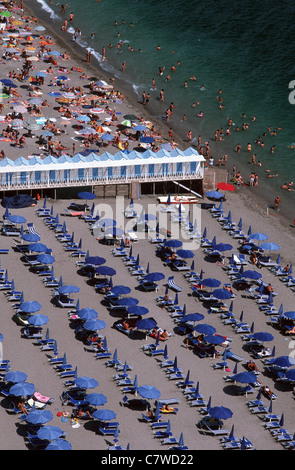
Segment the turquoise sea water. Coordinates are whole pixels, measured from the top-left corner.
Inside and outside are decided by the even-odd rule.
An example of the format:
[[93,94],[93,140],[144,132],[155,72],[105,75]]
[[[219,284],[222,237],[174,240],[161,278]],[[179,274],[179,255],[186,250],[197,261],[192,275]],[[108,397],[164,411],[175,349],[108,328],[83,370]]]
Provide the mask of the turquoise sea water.
[[[271,201],[278,190],[290,208],[294,201],[294,192],[287,193],[279,189],[284,182],[295,181],[295,149],[287,148],[295,144],[294,118],[295,114],[295,104],[289,103],[289,82],[295,79],[294,53],[295,45],[292,41],[295,30],[294,22],[295,4],[293,0],[274,1],[270,0],[259,0],[229,2],[225,0],[190,1],[190,2],[162,0],[99,0],[70,0],[65,13],[61,13],[61,4],[42,0],[28,0],[28,5],[42,7],[61,34],[61,24],[73,11],[74,19],[64,34],[72,42],[75,28],[80,28],[82,35],[77,37],[79,44],[86,48],[90,48],[102,67],[114,76],[128,81],[140,100],[143,90],[150,94],[150,109],[162,118],[169,104],[173,101],[175,108],[170,124],[184,138],[189,128],[194,138],[202,135],[202,142],[209,141],[212,155],[217,159],[226,152],[229,156],[229,165],[236,163],[247,182],[251,169],[257,173]],[[223,141],[215,142],[214,137],[216,129],[228,129],[228,117],[233,123]],[[262,164],[261,168],[247,164],[254,152]],[[164,89],[165,104],[159,102],[160,89]],[[265,179],[267,169],[278,177]],[[234,152],[237,144],[243,146],[239,156]],[[106,60],[102,61],[102,47],[106,48]],[[254,143],[260,136],[264,147]],[[241,131],[243,122],[249,124],[247,130]],[[121,72],[122,61],[126,62],[126,71]],[[251,153],[246,152],[248,142],[252,145]],[[165,67],[163,75],[159,76],[159,67]],[[271,135],[268,129],[276,130],[276,135]],[[118,50],[117,43],[123,41],[122,46]],[[197,116],[200,111],[204,114],[202,118]],[[220,96],[224,107],[220,109]],[[155,78],[156,88],[151,87]],[[275,145],[274,154],[269,151]],[[175,64],[175,72],[170,70]],[[165,79],[169,73],[171,80]],[[197,80],[189,80],[194,75]],[[186,122],[181,120],[186,115]]]

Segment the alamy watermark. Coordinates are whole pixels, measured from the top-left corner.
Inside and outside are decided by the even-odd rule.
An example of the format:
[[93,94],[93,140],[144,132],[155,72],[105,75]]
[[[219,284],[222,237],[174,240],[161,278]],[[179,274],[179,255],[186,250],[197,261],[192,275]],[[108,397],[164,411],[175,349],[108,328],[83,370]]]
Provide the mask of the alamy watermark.
[[294,103],[295,105],[295,80],[293,80],[289,82],[288,88],[293,90],[289,93],[288,98],[289,103],[293,105]]
[[138,240],[149,239],[156,239],[156,237],[179,239],[183,242],[182,249],[191,250],[195,250],[200,247],[201,233],[201,207],[197,204],[187,204],[181,203],[181,196],[178,203],[169,205],[160,203],[150,203],[143,206],[139,201],[126,206],[124,196],[117,196],[115,200],[115,204],[110,205],[103,202],[96,205],[93,212],[93,216],[99,216],[99,220],[92,225],[92,229],[96,229],[96,233],[99,233],[98,238],[103,238],[106,232],[112,234],[112,226],[114,234],[119,228],[120,237],[133,238],[130,234],[135,233]]

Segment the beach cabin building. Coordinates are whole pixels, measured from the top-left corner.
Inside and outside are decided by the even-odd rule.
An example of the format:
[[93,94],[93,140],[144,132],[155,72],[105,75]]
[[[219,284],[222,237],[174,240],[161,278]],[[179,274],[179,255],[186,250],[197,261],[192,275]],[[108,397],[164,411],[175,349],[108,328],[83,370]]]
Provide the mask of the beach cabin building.
[[120,151],[114,154],[107,152],[100,154],[94,151],[78,153],[73,156],[64,155],[60,157],[48,156],[42,158],[38,156],[26,159],[21,157],[14,161],[5,157],[0,163],[0,192],[38,191],[48,195],[48,190],[53,190],[53,197],[58,197],[61,191],[70,190],[70,188],[89,187],[99,196],[117,195],[119,191],[126,196],[136,197],[141,194],[147,194],[166,193],[170,191],[177,192],[176,182],[184,184],[190,189],[202,194],[203,186],[205,158],[193,148],[189,148],[183,151],[176,149],[169,152],[163,149],[157,152],[147,150],[143,152],[133,151],[128,152]]

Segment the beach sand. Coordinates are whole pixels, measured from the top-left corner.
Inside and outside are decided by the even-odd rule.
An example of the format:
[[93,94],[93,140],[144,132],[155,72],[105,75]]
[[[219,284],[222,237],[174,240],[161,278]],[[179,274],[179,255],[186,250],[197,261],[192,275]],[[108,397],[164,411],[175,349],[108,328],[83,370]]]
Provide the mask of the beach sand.
[[[137,373],[139,385],[150,384],[160,389],[162,398],[177,397],[180,401],[178,414],[169,416],[173,434],[176,438],[183,432],[184,442],[190,450],[218,450],[222,448],[218,437],[201,435],[196,425],[202,417],[197,408],[191,408],[174,381],[169,381],[158,363],[158,359],[146,356],[140,347],[147,342],[153,342],[151,338],[138,340],[127,337],[111,327],[115,320],[103,304],[103,299],[78,271],[75,258],[66,253],[51,231],[36,214],[34,206],[17,211],[34,225],[43,242],[52,249],[55,259],[54,270],[57,277],[62,276],[64,284],[78,285],[81,291],[73,296],[80,301],[80,307],[95,308],[108,326],[101,333],[106,336],[111,352],[118,351],[118,358],[132,365],[132,377]],[[49,316],[50,336],[56,339],[60,356],[66,352],[68,361],[78,369],[78,375],[94,377],[100,383],[95,391],[107,395],[108,403],[103,407],[117,412],[116,420],[120,423],[119,443],[126,446],[129,442],[131,450],[164,450],[159,439],[155,439],[149,424],[141,422],[141,410],[130,409],[121,405],[124,396],[113,380],[114,369],[105,367],[104,360],[99,360],[75,337],[74,328],[68,317],[68,309],[56,308],[52,302],[52,291],[44,287],[40,277],[32,273],[22,261],[20,253],[13,250],[13,239],[1,236],[1,248],[10,248],[10,254],[1,256],[1,268],[8,268],[9,277],[14,279],[16,288],[23,291],[25,300],[38,300],[42,306],[41,313]],[[70,420],[63,423],[57,413],[62,410],[71,411],[72,407],[61,405],[60,396],[65,389],[62,381],[49,363],[47,355],[32,341],[21,337],[21,328],[12,320],[13,312],[12,305],[2,293],[2,313],[0,323],[0,332],[4,335],[3,346],[4,358],[11,360],[11,370],[22,370],[28,374],[28,378],[42,394],[54,398],[55,402],[46,408],[54,412],[51,424],[59,426],[67,432],[67,438],[74,450],[104,450],[113,439],[96,434],[96,421],[80,421],[80,428],[73,428]],[[224,325],[218,315],[209,315],[203,305],[190,295],[191,290],[181,273],[174,273],[155,256],[155,246],[145,239],[133,244],[133,255],[140,254],[140,260],[144,267],[150,262],[150,271],[159,271],[165,273],[165,279],[159,282],[159,293],[144,293],[137,289],[138,281],[130,275],[120,258],[113,257],[110,247],[102,245],[91,235],[88,225],[82,220],[60,216],[66,222],[69,234],[74,231],[76,241],[83,240],[82,249],[106,258],[106,264],[116,269],[114,284],[128,284],[132,289],[132,296],[139,298],[139,305],[146,306],[161,328],[173,333],[175,325],[168,313],[156,306],[155,297],[164,293],[167,277],[175,275],[175,282],[184,289],[179,295],[180,304],[185,304],[187,313],[198,312],[205,315],[204,321],[216,327],[217,333],[233,338],[232,349],[247,361],[250,357],[240,336],[229,326]],[[200,359],[191,348],[186,348],[185,337],[175,334],[167,340],[169,360],[177,356],[178,364],[185,372],[190,371],[190,379],[200,383],[200,390],[207,401],[211,396],[212,406],[227,405],[233,412],[233,417],[223,424],[229,430],[234,423],[236,436],[246,436],[257,450],[278,450],[283,449],[265,428],[258,416],[252,415],[245,403],[257,394],[236,397],[234,388],[223,380],[224,371],[212,369],[212,364],[217,361],[209,358]],[[243,216],[244,232],[251,224],[252,232],[266,232],[270,241],[280,244],[281,264],[294,262],[294,236],[290,225],[271,209],[267,214],[264,204],[250,195],[246,188],[241,188],[240,192],[228,193],[224,208],[225,214],[231,208],[233,218],[236,222]],[[259,310],[254,300],[245,298],[238,291],[233,303],[237,318],[244,311],[244,320],[250,325],[254,321],[256,331],[268,331],[275,337],[270,346],[276,345],[276,356],[292,354],[292,342],[268,324],[268,317]],[[273,413],[285,415],[284,427],[293,432],[294,401],[292,389],[275,382],[263,372],[263,363],[259,359],[256,364],[261,372],[257,379],[268,386],[279,396],[273,403]],[[1,433],[0,450],[22,450],[27,448],[24,438],[24,427],[17,416],[10,415],[4,410],[8,400],[2,399],[0,408],[1,424],[6,433]],[[264,267],[261,271],[264,281],[271,282],[278,295],[275,299],[276,307],[283,303],[285,311],[293,310],[294,294]],[[214,277],[226,284],[229,280],[221,265],[205,261],[203,249],[195,250],[195,269],[204,271],[206,277]],[[211,216],[207,210],[202,209],[202,229],[206,226],[209,239],[216,235],[217,240],[231,243],[237,253],[238,243],[231,238]],[[7,156],[14,159],[21,155],[26,156],[40,152],[33,140],[27,140],[28,146],[21,150],[4,143],[3,148]],[[139,111],[128,102],[124,100],[123,104],[110,103],[123,114]],[[62,214],[70,201],[66,200],[48,201],[48,207],[53,203],[55,213]],[[8,60],[2,71],[2,77],[21,64]],[[60,139],[65,146],[73,146],[69,126],[66,134]],[[145,196],[138,201],[144,208],[157,202],[151,197]],[[42,89],[50,106],[50,115],[55,102],[47,93],[49,89],[46,85]],[[107,204],[115,208],[114,198],[95,201]],[[62,63],[69,69],[77,63],[72,58]],[[71,72],[71,84],[76,84],[79,72]],[[44,63],[35,61],[36,70],[47,68]],[[113,152],[118,150],[110,145],[107,150]],[[243,363],[238,366],[239,373],[244,370]],[[0,207],[0,218],[6,209]],[[235,363],[230,362],[231,372]],[[49,115],[46,107],[43,114]]]

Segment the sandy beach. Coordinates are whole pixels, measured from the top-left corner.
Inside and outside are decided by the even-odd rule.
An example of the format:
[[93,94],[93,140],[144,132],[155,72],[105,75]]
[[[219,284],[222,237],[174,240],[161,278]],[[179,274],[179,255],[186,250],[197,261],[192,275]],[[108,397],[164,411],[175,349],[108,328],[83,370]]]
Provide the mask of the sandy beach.
[[[283,450],[282,446],[263,425],[263,421],[251,413],[245,402],[256,397],[257,393],[246,396],[238,396],[233,385],[224,381],[223,376],[232,373],[235,363],[229,360],[230,371],[214,370],[212,365],[219,360],[211,358],[200,358],[192,348],[186,346],[185,336],[175,333],[176,324],[166,310],[158,307],[155,298],[164,294],[168,277],[174,275],[175,281],[183,290],[179,294],[179,302],[186,305],[186,313],[198,312],[204,315],[204,322],[214,326],[218,334],[230,337],[232,350],[244,359],[238,366],[238,372],[245,371],[245,364],[250,358],[246,344],[230,325],[224,325],[218,314],[208,315],[206,307],[192,295],[192,290],[181,272],[174,272],[155,255],[156,246],[146,238],[133,244],[133,255],[139,254],[144,269],[150,262],[150,271],[163,273],[165,277],[159,284],[158,292],[145,293],[138,289],[138,280],[129,273],[121,258],[112,256],[112,247],[100,244],[91,233],[89,226],[84,220],[63,215],[70,202],[81,200],[47,200],[47,205],[66,222],[68,233],[75,232],[75,241],[82,239],[82,249],[94,256],[104,256],[107,265],[115,269],[114,285],[127,284],[131,289],[131,296],[139,299],[139,305],[149,308],[149,315],[156,320],[159,326],[172,334],[167,341],[169,360],[177,356],[178,364],[186,374],[189,370],[191,380],[200,384],[200,390],[206,400],[211,396],[212,406],[224,406],[232,409],[233,417],[223,423],[229,431],[234,424],[235,436],[248,438],[256,450]],[[36,207],[29,207],[16,211],[33,224],[43,243],[50,247],[55,258],[54,269],[56,277],[62,276],[64,284],[77,285],[81,292],[73,295],[82,307],[94,308],[107,325],[101,335],[106,336],[111,353],[117,349],[118,357],[132,366],[131,375],[137,374],[139,386],[149,384],[161,391],[161,398],[178,398],[178,414],[169,414],[173,436],[178,437],[183,432],[184,444],[191,450],[222,450],[219,437],[201,434],[196,425],[202,417],[198,409],[191,407],[175,381],[169,380],[159,364],[161,357],[150,357],[142,351],[142,345],[154,342],[152,338],[132,339],[113,328],[113,323],[119,318],[111,316],[102,299],[76,265],[77,258],[71,256],[35,211],[43,205],[42,198]],[[68,362],[78,369],[78,376],[89,376],[98,380],[99,386],[91,391],[102,393],[107,396],[106,408],[116,411],[116,419],[120,424],[119,444],[134,450],[166,450],[160,439],[156,439],[149,424],[141,420],[142,410],[132,409],[122,403],[124,395],[113,379],[116,370],[106,367],[104,359],[99,360],[83,343],[75,338],[75,323],[69,319],[68,309],[55,306],[52,299],[52,289],[44,287],[41,277],[32,272],[22,260],[21,254],[13,249],[14,237],[1,236],[1,248],[8,248],[11,252],[0,257],[1,268],[8,270],[9,280],[14,279],[17,290],[23,291],[25,300],[36,300],[42,304],[41,313],[48,315],[50,336],[57,341],[59,355],[67,354]],[[54,415],[49,424],[61,427],[66,433],[73,450],[105,450],[114,440],[98,434],[96,420],[79,420],[80,427],[73,427],[72,421],[62,422],[59,411],[72,411],[72,406],[63,406],[59,397],[65,389],[64,382],[49,363],[48,356],[34,341],[21,336],[21,327],[13,321],[13,306],[0,291],[2,302],[0,332],[3,336],[3,357],[10,360],[12,370],[27,372],[28,379],[41,394],[54,398],[54,403],[46,406]],[[252,232],[267,233],[269,241],[280,244],[281,266],[294,263],[294,228],[274,210],[267,211],[263,203],[244,188],[227,194],[224,209],[225,214],[231,209],[233,221],[238,222],[242,216],[244,233],[251,224]],[[39,91],[27,89],[28,82],[18,83],[17,93],[21,96],[11,95],[3,101],[2,117],[11,112],[16,101],[25,102],[35,96],[42,96],[49,104],[40,108],[43,116],[57,119],[57,123],[65,132],[55,137],[65,148],[64,152],[73,155],[73,141],[77,152],[86,149],[81,139],[75,140],[74,119],[64,124],[55,99],[49,92],[59,88],[49,86],[50,80],[63,72],[60,65],[68,69],[69,87],[81,86],[87,96],[88,79],[80,78],[82,73],[91,77],[95,70],[83,62],[83,72],[71,70],[78,65],[70,49],[70,58],[60,61],[58,66],[53,65],[54,73],[45,77]],[[269,347],[275,346],[275,357],[292,354],[293,348],[292,340],[270,325],[268,316],[261,312],[253,299],[245,298],[242,291],[235,291],[234,310],[237,318],[244,311],[244,320],[250,325],[254,322],[254,332],[266,331],[275,336]],[[265,370],[262,362],[259,358],[256,362],[259,371],[258,380],[272,389],[278,398],[273,402],[273,413],[284,416],[284,427],[294,433],[294,406],[293,388],[275,381]],[[23,450],[28,449],[25,438],[25,426],[16,415],[6,413],[7,399],[2,397],[0,411],[2,427],[0,450]],[[274,303],[278,308],[282,302],[285,311],[293,311],[294,293],[266,268],[261,268],[262,280],[271,284],[277,293]],[[230,281],[223,264],[208,261],[201,247],[194,251],[195,270],[204,270],[204,277],[218,278],[223,285]],[[240,246],[210,214],[207,209],[201,208],[202,230],[207,227],[207,236],[233,245],[233,252],[237,253]],[[6,156],[14,160],[20,156],[45,155],[35,138],[25,138],[25,146],[20,148],[3,141],[0,145]],[[149,115],[128,100],[106,95],[100,104],[124,115],[131,113],[150,121]],[[1,63],[2,78],[10,78],[9,72],[21,70],[22,61],[11,59]],[[149,204],[158,203],[153,197],[143,196],[137,203],[146,210]],[[34,74],[49,67],[43,60],[33,61]],[[168,127],[158,121],[155,126],[168,143]],[[115,212],[115,199],[96,199],[95,204],[109,204]],[[38,56],[40,37],[33,40],[34,55]],[[112,153],[118,152],[118,147],[108,144],[107,150]],[[129,140],[129,150],[138,145],[137,141]],[[0,123],[1,133],[7,127],[7,120]],[[0,217],[3,221],[5,208],[0,206]],[[29,21],[30,32],[38,25]],[[21,40],[16,46],[21,50],[24,46]],[[19,17],[19,10],[13,10],[13,16]],[[52,47],[62,51],[56,42]],[[21,127],[20,135],[27,132]],[[24,113],[24,122],[29,114]],[[268,407],[269,401],[263,398]]]

